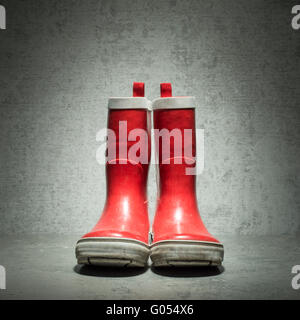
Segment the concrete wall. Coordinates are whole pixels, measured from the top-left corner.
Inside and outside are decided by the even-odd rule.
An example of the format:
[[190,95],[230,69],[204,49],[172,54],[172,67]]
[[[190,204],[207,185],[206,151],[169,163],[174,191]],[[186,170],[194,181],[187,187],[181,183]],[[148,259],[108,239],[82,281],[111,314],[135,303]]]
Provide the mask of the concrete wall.
[[[291,9],[294,2],[285,1],[211,0],[180,1],[172,0],[131,1],[123,0],[102,1],[96,0],[75,1],[1,0],[7,12],[7,30],[0,30],[0,140],[1,156],[0,169],[0,233],[60,232],[87,232],[99,218],[105,198],[105,185],[104,168],[96,162],[95,154],[99,144],[95,139],[97,131],[106,126],[107,100],[109,96],[130,96],[132,81],[146,81],[146,94],[151,100],[159,95],[159,82],[172,81],[174,95],[195,95],[197,99],[197,127],[205,129],[205,170],[198,180],[198,195],[202,217],[211,233],[262,234],[300,233],[299,171],[300,167],[300,113],[299,109],[300,87],[300,32],[291,28]],[[151,167],[149,185],[150,215],[154,213],[156,195],[155,170]]]

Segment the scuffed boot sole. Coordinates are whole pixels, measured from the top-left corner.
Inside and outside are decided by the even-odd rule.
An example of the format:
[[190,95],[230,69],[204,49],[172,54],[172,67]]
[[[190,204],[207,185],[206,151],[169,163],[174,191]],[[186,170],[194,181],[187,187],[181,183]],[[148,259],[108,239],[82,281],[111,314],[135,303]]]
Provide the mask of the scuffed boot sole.
[[83,238],[78,241],[76,245],[76,256],[78,264],[119,267],[145,267],[150,253],[148,246],[142,242],[136,240],[120,238]]
[[154,267],[168,267],[173,266],[177,267],[181,266],[185,267],[196,266],[216,266],[221,265],[223,260],[224,254],[224,249],[222,244],[215,243],[209,242],[195,241],[185,240],[168,240],[164,241],[158,242],[151,246],[150,258],[151,258]]

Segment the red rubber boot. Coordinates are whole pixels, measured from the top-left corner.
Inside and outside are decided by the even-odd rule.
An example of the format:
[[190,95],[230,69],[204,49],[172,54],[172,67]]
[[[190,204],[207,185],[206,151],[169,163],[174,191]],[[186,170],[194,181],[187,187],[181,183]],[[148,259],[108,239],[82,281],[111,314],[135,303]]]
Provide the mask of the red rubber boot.
[[[196,139],[195,130],[195,102],[194,97],[172,97],[171,84],[161,84],[161,98],[154,100],[152,104],[154,121],[156,150],[159,161],[159,191],[157,207],[152,230],[153,239],[150,256],[154,266],[195,266],[220,265],[224,255],[223,245],[209,233],[203,223],[198,210],[196,194],[196,175],[186,175],[188,169],[195,168]],[[170,148],[164,148],[162,140],[159,136],[162,129],[173,130],[173,139],[170,139]],[[190,139],[184,139],[185,129],[191,129]],[[192,151],[189,158],[184,151],[184,145]]]
[[[107,156],[106,169],[106,176],[107,194],[106,203],[100,219],[93,229],[78,241],[76,247],[76,256],[79,264],[89,264],[107,266],[123,266],[144,267],[147,263],[149,255],[148,239],[149,233],[149,226],[147,202],[147,188],[148,166],[150,158],[150,137],[149,133],[151,120],[148,108],[150,103],[144,96],[144,83],[134,83],[133,97],[123,98],[110,98],[108,106],[108,126],[115,134],[115,140],[107,140],[108,155],[110,150],[116,150],[114,156]],[[139,141],[140,149],[147,153],[145,162],[130,156],[130,148]],[[136,141],[133,129],[137,129],[137,136],[143,131],[145,136],[140,136],[140,140]],[[123,125],[122,130],[119,125]],[[125,123],[127,127],[123,128]]]

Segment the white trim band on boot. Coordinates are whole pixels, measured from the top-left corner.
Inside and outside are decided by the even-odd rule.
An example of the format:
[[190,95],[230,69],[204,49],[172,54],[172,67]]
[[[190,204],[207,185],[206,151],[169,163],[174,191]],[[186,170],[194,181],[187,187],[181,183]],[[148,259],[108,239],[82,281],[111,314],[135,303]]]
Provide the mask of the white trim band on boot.
[[109,98],[108,104],[108,108],[111,109],[147,109],[147,110],[151,109],[151,101],[144,97],[111,97],[113,98]]
[[184,97],[172,97],[158,98],[152,101],[152,108],[153,110],[162,109],[176,109],[195,108],[195,107],[196,102],[195,97],[191,96],[188,96]]

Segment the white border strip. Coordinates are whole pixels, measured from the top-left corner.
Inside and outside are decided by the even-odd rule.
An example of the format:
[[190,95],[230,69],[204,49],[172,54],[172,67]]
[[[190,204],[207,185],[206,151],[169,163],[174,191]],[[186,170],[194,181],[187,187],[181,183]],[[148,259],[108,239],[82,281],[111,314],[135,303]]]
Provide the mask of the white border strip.
[[108,108],[111,109],[145,109],[149,110],[151,107],[151,101],[144,97],[111,97],[113,98],[109,98],[108,104]]
[[158,98],[152,101],[152,108],[153,110],[162,109],[176,109],[195,108],[195,107],[196,102],[195,97],[191,96],[186,96],[188,97],[174,97]]

